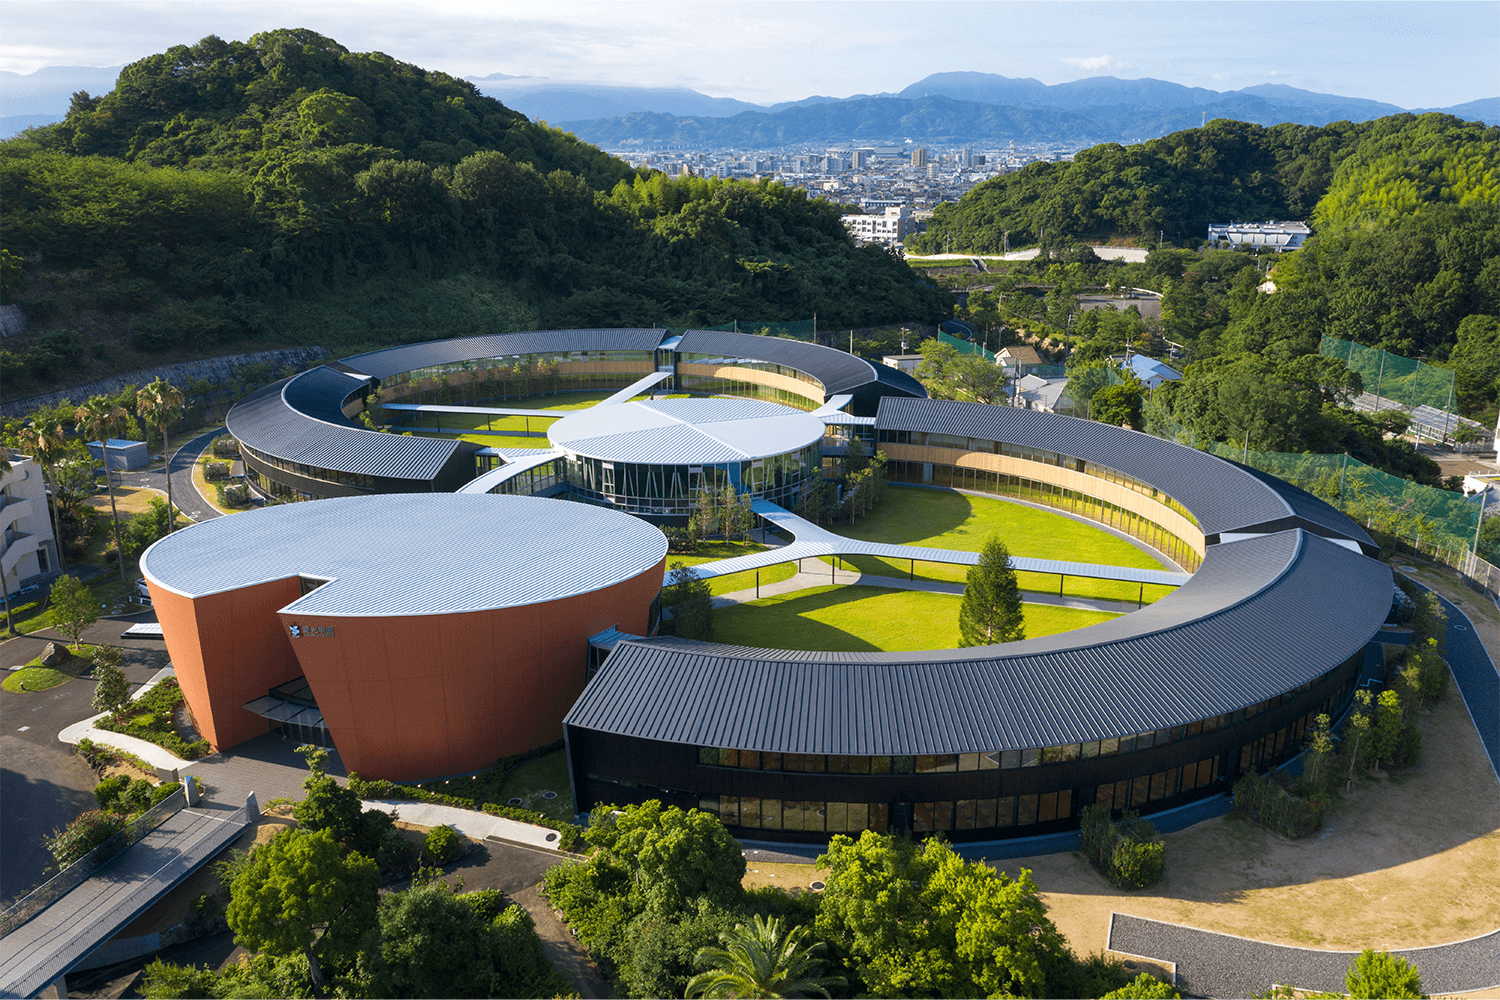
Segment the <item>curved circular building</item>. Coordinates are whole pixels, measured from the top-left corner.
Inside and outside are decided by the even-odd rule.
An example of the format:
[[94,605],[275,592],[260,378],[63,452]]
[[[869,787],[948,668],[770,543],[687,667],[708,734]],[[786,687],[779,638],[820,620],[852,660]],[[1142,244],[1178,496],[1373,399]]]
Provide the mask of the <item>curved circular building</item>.
[[280,505],[206,521],[165,537],[147,549],[140,561],[181,687],[201,733],[218,750],[280,726],[302,740],[336,745],[347,768],[370,778],[412,779],[477,770],[501,757],[553,742],[561,735],[560,720],[586,684],[588,637],[612,627],[642,635],[652,632],[667,544],[659,530],[633,517],[606,509],[525,497],[441,495],[388,495]]
[[[248,607],[276,627],[240,644],[282,664],[275,685],[305,679],[345,760],[363,773],[426,777],[462,771],[507,752],[483,743],[484,723],[448,726],[478,705],[497,705],[488,723],[515,750],[551,741],[562,718],[578,805],[653,799],[711,809],[741,837],[811,842],[866,828],[940,832],[960,841],[1065,830],[1088,803],[1153,812],[1219,793],[1243,771],[1290,758],[1318,713],[1343,714],[1358,683],[1381,672],[1371,640],[1390,610],[1391,575],[1366,532],[1327,504],[1275,478],[1208,454],[1117,427],[1024,409],[929,400],[911,377],[831,349],[765,337],[708,331],[584,330],[531,332],[412,345],[345,359],[264,389],[233,409],[227,423],[261,492],[286,497],[352,496],[401,511],[367,531],[336,515],[282,514],[326,505],[302,504],[214,521],[162,541],[142,560],[199,723],[205,704],[234,742],[265,727],[240,706],[275,717],[295,709],[266,702],[270,669],[240,675],[243,654],[221,641],[231,608]],[[649,638],[665,543],[641,518],[682,517],[696,484],[735,482],[786,528],[784,505],[854,437],[886,452],[891,481],[985,493],[1057,509],[1132,536],[1194,575],[1174,593],[1142,610],[1094,627],[1009,645],[917,653],[786,652]],[[450,594],[447,574],[478,581],[481,607],[438,602],[425,616],[499,615],[466,656],[449,656],[450,630],[354,626],[308,618],[297,595],[321,577],[298,560],[327,544],[339,553],[341,581],[391,546],[420,557],[396,571],[397,589],[425,609],[429,592]],[[562,389],[612,390],[616,395],[596,408],[557,421],[529,454],[450,439],[371,433],[353,420],[375,389],[388,409],[479,412],[517,397]],[[527,682],[498,681],[476,700],[423,688],[421,720],[392,729],[393,706],[366,724],[353,699],[389,706],[397,676],[420,656],[431,676],[519,670]],[[170,554],[213,529],[247,546],[275,521],[280,516],[302,543],[269,545],[268,563],[227,583]],[[374,667],[317,652],[325,634],[290,638],[298,612],[314,627],[353,632]],[[740,398],[623,401],[650,381],[672,392]],[[594,516],[622,518],[646,534],[595,534]],[[529,502],[524,519],[483,504]],[[456,521],[439,505],[450,498],[471,502]],[[497,692],[511,686],[525,703],[515,714]],[[362,496],[456,491],[462,498]],[[586,664],[612,648],[585,688]],[[584,505],[516,496],[568,495]],[[580,618],[537,612],[567,604]],[[511,550],[517,533],[539,537]],[[488,531],[487,508],[505,525]]]
[[822,476],[821,447],[826,427],[819,418],[779,404],[755,400],[669,399],[621,403],[582,410],[560,419],[547,431],[551,444],[565,454],[567,482],[571,493],[634,513],[685,516],[703,490],[733,487],[737,493],[789,505],[809,478]]

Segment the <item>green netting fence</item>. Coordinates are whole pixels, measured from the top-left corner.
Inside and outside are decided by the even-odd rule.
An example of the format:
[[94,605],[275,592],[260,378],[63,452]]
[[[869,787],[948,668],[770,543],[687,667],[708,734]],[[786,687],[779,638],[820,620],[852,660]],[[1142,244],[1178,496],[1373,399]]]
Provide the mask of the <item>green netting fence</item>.
[[1395,401],[1409,408],[1428,406],[1445,411],[1451,411],[1454,388],[1454,371],[1411,359],[1376,348],[1364,346],[1324,335],[1320,343],[1320,354],[1344,361],[1348,367],[1361,375],[1365,391],[1383,399]]
[[978,343],[954,336],[946,332],[939,330],[937,338],[940,343],[953,348],[963,353],[981,355],[987,360],[992,362],[996,360],[996,355]]
[[1426,486],[1393,476],[1345,455],[1279,453],[1248,450],[1221,443],[1211,443],[1204,450],[1274,475],[1323,499],[1372,530],[1429,554],[1442,549],[1456,554],[1469,552],[1474,545],[1480,506],[1457,492]]

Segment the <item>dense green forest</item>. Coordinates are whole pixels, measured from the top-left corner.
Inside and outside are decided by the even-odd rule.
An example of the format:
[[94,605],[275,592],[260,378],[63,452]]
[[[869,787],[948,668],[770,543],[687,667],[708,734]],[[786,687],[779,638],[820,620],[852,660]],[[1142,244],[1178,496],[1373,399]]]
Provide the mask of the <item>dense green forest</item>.
[[833,206],[779,185],[647,175],[557,130],[531,123],[466,82],[373,53],[357,54],[307,30],[278,30],[233,43],[211,37],[129,65],[109,95],[76,94],[66,121],[0,144],[5,302],[19,302],[33,328],[0,357],[7,396],[42,387],[85,362],[139,360],[144,354],[223,353],[271,344],[323,344],[335,350],[540,326],[717,324],[731,319],[782,320],[816,315],[828,326],[865,327],[893,321],[935,321],[948,313],[946,296],[883,251],[853,247]]
[[976,186],[957,203],[938,206],[926,233],[906,241],[912,253],[933,253],[949,245],[954,251],[1000,252],[1007,231],[1012,247],[1035,243],[1047,232],[1097,238],[1131,237],[1153,246],[1161,239],[1182,244],[1203,239],[1209,223],[1261,219],[1312,219],[1320,231],[1370,221],[1387,222],[1431,204],[1493,202],[1500,196],[1500,172],[1496,161],[1500,129],[1434,113],[1422,115],[1403,114],[1361,123],[1341,122],[1322,127],[1285,124],[1268,127],[1225,119],[1136,145],[1103,144],[1078,152],[1071,162],[1039,162]]

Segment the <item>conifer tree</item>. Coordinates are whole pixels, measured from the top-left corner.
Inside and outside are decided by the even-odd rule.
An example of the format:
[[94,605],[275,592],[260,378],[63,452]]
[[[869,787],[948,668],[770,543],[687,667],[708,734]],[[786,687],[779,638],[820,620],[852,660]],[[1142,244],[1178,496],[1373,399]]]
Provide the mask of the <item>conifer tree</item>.
[[991,537],[982,548],[978,565],[969,570],[959,615],[961,645],[965,647],[1014,641],[1024,638],[1024,620],[1016,574],[1011,566],[1007,546],[996,537]]

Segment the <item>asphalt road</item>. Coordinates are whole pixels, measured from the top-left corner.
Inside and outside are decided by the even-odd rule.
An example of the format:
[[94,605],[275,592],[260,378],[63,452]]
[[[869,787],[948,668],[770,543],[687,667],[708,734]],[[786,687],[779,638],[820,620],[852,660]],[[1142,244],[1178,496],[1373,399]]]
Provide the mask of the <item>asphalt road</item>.
[[166,469],[170,468],[172,499],[177,509],[196,522],[222,516],[219,511],[204,501],[193,483],[192,472],[194,464],[213,439],[225,431],[220,427],[193,438],[178,449],[164,467],[117,474],[119,485],[135,488],[143,487],[166,491]]
[[[42,845],[42,838],[96,804],[91,792],[98,782],[94,772],[57,735],[63,728],[95,714],[92,704],[95,682],[85,675],[43,692],[14,693],[0,689],[0,828],[0,900],[9,902],[42,882],[53,859]],[[123,649],[123,669],[134,690],[167,664],[167,654],[161,640],[119,639],[128,623],[105,619],[83,633],[84,642],[109,642]],[[39,655],[49,639],[62,640],[55,632],[43,632],[0,643],[0,669],[25,663]]]

